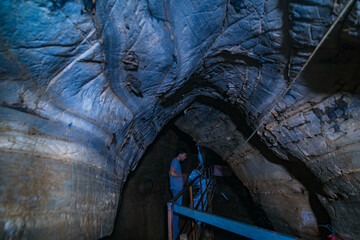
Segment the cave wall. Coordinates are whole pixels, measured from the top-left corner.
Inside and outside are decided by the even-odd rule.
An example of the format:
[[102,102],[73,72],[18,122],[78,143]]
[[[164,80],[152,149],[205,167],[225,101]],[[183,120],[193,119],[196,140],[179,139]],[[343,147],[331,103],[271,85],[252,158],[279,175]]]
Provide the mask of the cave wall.
[[176,125],[195,139],[198,145],[204,146],[214,150],[231,166],[237,176],[249,190],[252,195],[255,202],[261,205],[270,221],[276,230],[283,233],[299,236],[306,239],[314,239],[318,236],[317,221],[316,217],[311,208],[309,201],[309,193],[302,183],[296,178],[282,165],[272,162],[265,157],[259,150],[250,144],[246,143],[244,137],[229,117],[215,109],[199,103],[195,103],[187,113],[176,121]]
[[134,170],[140,158],[167,122],[189,107],[197,97],[205,97],[216,102],[229,104],[232,113],[242,119],[243,133],[253,130],[276,104],[276,109],[257,134],[267,147],[285,161],[294,160],[305,164],[324,186],[312,190],[317,194],[330,216],[335,229],[345,236],[355,239],[359,236],[356,221],[359,215],[358,200],[358,161],[355,154],[358,150],[359,92],[358,48],[359,44],[359,1],[355,2],[350,11],[335,30],[319,67],[318,76],[309,71],[293,85],[290,92],[279,102],[278,101],[325,32],[344,6],[345,1],[227,1],[223,0],[211,1],[102,1],[59,0],[45,1],[5,1],[0,2],[0,132],[1,169],[0,220],[1,237],[48,239],[78,238],[95,239],[111,234],[122,187],[130,171]]

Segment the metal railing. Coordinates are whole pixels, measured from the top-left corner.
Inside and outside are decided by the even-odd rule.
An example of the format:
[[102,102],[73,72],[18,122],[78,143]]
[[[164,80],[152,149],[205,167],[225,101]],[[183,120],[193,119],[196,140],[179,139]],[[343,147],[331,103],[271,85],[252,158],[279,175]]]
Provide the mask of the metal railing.
[[[190,209],[197,209],[204,212],[204,211],[211,214],[212,212],[212,199],[215,192],[215,181],[213,167],[209,167],[204,170],[195,178],[189,183],[185,186],[183,190],[179,192],[176,196],[167,203],[168,221],[168,240],[174,240],[175,238],[173,235],[173,224],[174,204],[176,200],[189,191],[190,205]],[[194,218],[191,221],[191,227],[189,231],[186,231],[189,225],[189,221],[186,222],[183,227],[181,232],[186,232],[187,236],[192,232],[192,239],[195,240],[197,234],[196,229],[197,231]],[[197,183],[199,183],[199,190],[196,192],[197,187],[193,186]],[[200,197],[194,201],[194,195]],[[205,188],[203,185],[205,182]],[[195,206],[194,205],[195,202],[197,202]]]
[[[296,237],[290,236],[255,226],[239,222],[219,216],[213,215],[212,212],[212,199],[214,195],[216,183],[214,175],[214,169],[210,167],[201,172],[196,178],[186,185],[186,187],[167,203],[168,215],[168,240],[175,240],[173,233],[173,215],[174,213],[182,215],[191,219],[185,223],[181,232],[185,233],[188,238],[190,235],[192,240],[196,240],[200,237],[201,231],[201,224],[208,224],[222,229],[251,239],[262,240],[286,240],[301,239]],[[187,192],[185,191],[189,191],[190,201],[190,208],[180,205],[174,204],[177,199]],[[200,186],[197,194],[201,195],[194,207],[194,185],[198,180]],[[203,188],[203,180],[205,180],[205,188]],[[195,222],[201,223],[199,227]],[[191,228],[187,230],[189,227],[191,222]],[[203,199],[206,195],[206,200]]]

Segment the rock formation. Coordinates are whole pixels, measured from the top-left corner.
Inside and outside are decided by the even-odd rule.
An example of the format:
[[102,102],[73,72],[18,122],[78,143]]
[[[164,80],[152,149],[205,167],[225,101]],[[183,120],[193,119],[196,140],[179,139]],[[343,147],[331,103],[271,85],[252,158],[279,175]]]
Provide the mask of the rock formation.
[[[83,0],[20,1],[3,0],[0,4],[0,133],[1,192],[0,197],[0,238],[63,239],[98,239],[111,233],[123,186],[130,171],[134,170],[141,156],[166,124],[185,111],[184,117],[179,119],[179,126],[200,143],[212,148],[227,161],[264,209],[276,229],[306,238],[316,238],[318,231],[316,215],[308,196],[314,196],[321,204],[337,232],[350,239],[357,239],[360,235],[359,227],[360,161],[357,154],[360,150],[360,67],[359,51],[360,35],[360,2],[356,1],[337,25],[315,57],[297,80],[295,77],[347,2],[343,0],[303,1],[204,0],[200,1],[111,0],[107,1]],[[224,119],[223,124],[219,128],[216,118]],[[180,123],[192,120],[191,127]],[[246,141],[255,129],[256,133],[250,141]],[[269,192],[268,183],[274,184]]]

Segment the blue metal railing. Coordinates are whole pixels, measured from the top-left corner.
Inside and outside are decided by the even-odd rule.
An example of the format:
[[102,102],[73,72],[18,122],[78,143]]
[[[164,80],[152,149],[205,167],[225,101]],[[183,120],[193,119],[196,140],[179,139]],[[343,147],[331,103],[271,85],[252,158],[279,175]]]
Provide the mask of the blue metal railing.
[[[213,168],[208,168],[203,171],[189,183],[188,183],[184,189],[180,192],[172,199],[167,203],[168,209],[168,240],[174,240],[175,238],[173,235],[173,224],[174,204],[178,198],[184,194],[188,189],[190,193],[190,205],[191,209],[199,209],[211,213],[212,211],[212,207],[211,200],[213,196],[214,192],[214,179]],[[199,189],[195,197],[195,203],[193,196],[193,188],[197,185]],[[194,222],[192,222],[192,230],[194,230]]]
[[300,239],[295,237],[294,237],[283,234],[243,223],[232,220],[222,217],[203,212],[178,205],[174,205],[174,213],[176,213],[202,222],[225,230],[243,236],[253,239],[258,240],[289,240]]
[[[195,226],[194,221],[205,223],[245,237],[257,240],[286,240],[301,239],[299,238],[290,236],[273,231],[261,228],[229,219],[220,216],[212,215],[212,198],[214,194],[215,178],[213,173],[213,168],[207,168],[189,183],[188,183],[184,189],[171,200],[167,203],[168,211],[168,240],[174,240],[173,231],[173,214],[179,214],[192,219],[192,227],[191,232],[193,233],[192,240],[196,240]],[[184,194],[188,189],[190,192],[190,208],[174,204],[177,199]],[[199,197],[195,205],[193,199],[193,186],[200,185],[197,194],[201,196]],[[204,188],[203,184],[207,185]]]

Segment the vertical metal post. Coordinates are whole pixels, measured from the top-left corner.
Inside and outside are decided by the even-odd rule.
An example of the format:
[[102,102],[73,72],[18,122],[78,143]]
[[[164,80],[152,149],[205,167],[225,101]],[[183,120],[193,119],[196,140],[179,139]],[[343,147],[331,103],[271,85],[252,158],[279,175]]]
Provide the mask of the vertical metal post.
[[[190,193],[190,208],[192,209],[194,208],[193,195],[193,189],[191,185],[189,189]],[[195,224],[194,220],[192,218],[192,224],[191,222],[192,228],[192,240],[195,240],[196,239]]]
[[210,175],[211,187],[210,191],[208,195],[208,200],[209,198],[208,202],[209,206],[209,213],[212,214],[212,197],[214,186],[214,180],[215,182],[214,178],[215,179],[213,171],[213,164],[210,168]]
[[168,221],[168,240],[174,240],[173,233],[173,204],[172,202],[168,202],[167,205]]
[[[211,195],[211,191],[209,187],[207,187],[207,198],[208,206],[207,208],[209,213],[211,214],[212,212]],[[208,181],[211,181],[211,177],[210,180]],[[209,185],[211,184],[210,182]]]
[[214,175],[215,169],[213,168],[214,182],[213,181],[214,189],[215,187],[214,193],[217,193],[217,182],[215,174]]
[[206,203],[207,201],[206,207],[204,207],[205,212],[207,212],[207,211],[209,208],[209,193],[210,177],[210,168],[209,168],[206,173],[207,176],[206,181],[206,200],[207,198]]
[[[202,183],[201,174],[199,179],[200,181],[200,195],[201,197],[202,193]],[[201,202],[199,206],[201,205],[201,210],[203,205],[202,198],[200,197],[199,202],[200,200]]]
[[205,203],[203,209],[202,207],[202,211],[205,211],[206,213],[208,206],[209,202],[208,204],[209,188],[209,184],[210,168],[207,169],[205,175],[206,173],[205,183],[206,181],[206,190],[205,188],[206,194]]
[[193,190],[192,186],[189,187],[190,197],[190,207],[192,210],[194,206],[193,205]]

